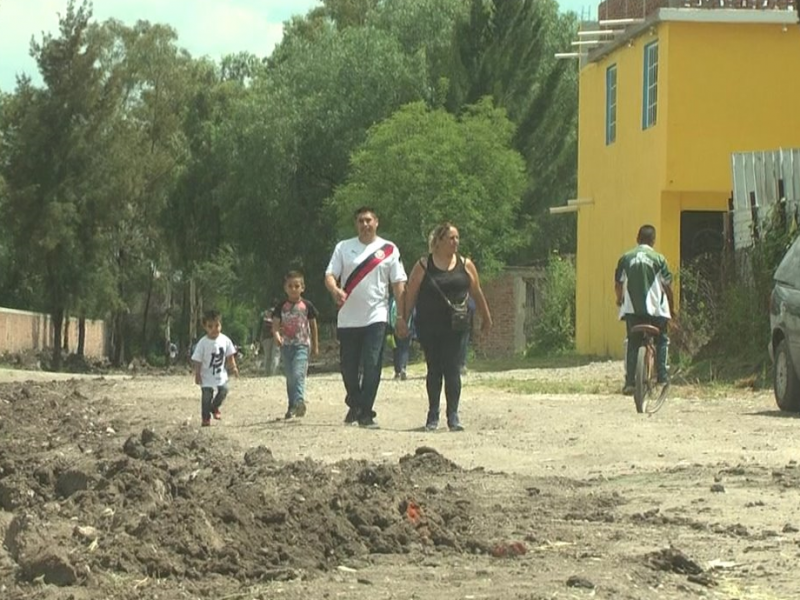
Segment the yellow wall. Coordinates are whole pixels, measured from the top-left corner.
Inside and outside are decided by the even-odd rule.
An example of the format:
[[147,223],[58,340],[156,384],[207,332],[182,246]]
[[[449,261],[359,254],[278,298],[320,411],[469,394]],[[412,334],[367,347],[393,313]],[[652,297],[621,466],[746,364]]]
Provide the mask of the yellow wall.
[[[656,249],[665,254],[674,273],[680,264],[680,211],[695,210],[726,210],[732,186],[730,162],[732,152],[800,146],[800,113],[794,106],[800,93],[800,26],[789,26],[784,33],[781,25],[683,22],[664,22],[599,61],[583,66],[580,77],[578,198],[591,198],[595,204],[579,208],[578,218],[576,339],[578,352],[621,357],[624,326],[618,321],[614,304],[613,272],[620,254],[634,245],[638,226],[648,222],[658,229]],[[657,125],[641,130],[644,46],[657,38],[659,42],[658,103]],[[617,136],[614,144],[605,145],[606,68],[617,64]]]
[[719,191],[731,193],[731,152],[769,150],[800,145],[800,112],[797,108],[797,100],[800,96],[800,27],[796,25],[786,27],[775,24],[748,24],[672,22],[661,25],[669,30],[669,80],[668,93],[669,110],[666,190]]
[[[578,215],[576,344],[579,352],[603,355],[621,355],[624,327],[619,323],[614,299],[614,269],[619,256],[634,245],[638,227],[647,222],[661,231],[660,197],[666,170],[666,130],[664,126],[668,109],[661,82],[666,66],[668,38],[662,35],[659,39],[659,91],[657,124],[642,131],[642,87],[644,46],[657,38],[647,35],[634,40],[630,47],[624,46],[599,62],[587,64],[580,73],[578,198],[592,198],[594,205],[581,207]],[[613,64],[617,64],[617,140],[612,145],[605,145],[606,69]]]

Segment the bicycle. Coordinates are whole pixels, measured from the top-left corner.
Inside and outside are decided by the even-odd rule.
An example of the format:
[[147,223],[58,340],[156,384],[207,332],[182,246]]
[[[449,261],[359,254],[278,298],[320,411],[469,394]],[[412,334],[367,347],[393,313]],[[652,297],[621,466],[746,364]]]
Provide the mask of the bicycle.
[[637,412],[652,414],[658,411],[663,405],[666,400],[669,384],[665,384],[660,390],[657,381],[656,356],[657,352],[655,342],[661,332],[658,327],[648,324],[639,324],[631,328],[631,334],[641,334],[642,338],[637,353],[635,376],[634,397]]

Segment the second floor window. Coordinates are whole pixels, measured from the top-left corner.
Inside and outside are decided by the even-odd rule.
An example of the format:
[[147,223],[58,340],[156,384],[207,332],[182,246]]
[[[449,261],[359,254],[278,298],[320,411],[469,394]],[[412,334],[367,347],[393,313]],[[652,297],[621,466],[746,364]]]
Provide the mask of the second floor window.
[[658,70],[658,41],[645,45],[644,52],[644,70],[643,93],[643,105],[642,128],[646,129],[656,124],[657,120],[657,92]]
[[606,145],[613,144],[616,138],[617,100],[617,68],[615,64],[607,68],[606,75]]

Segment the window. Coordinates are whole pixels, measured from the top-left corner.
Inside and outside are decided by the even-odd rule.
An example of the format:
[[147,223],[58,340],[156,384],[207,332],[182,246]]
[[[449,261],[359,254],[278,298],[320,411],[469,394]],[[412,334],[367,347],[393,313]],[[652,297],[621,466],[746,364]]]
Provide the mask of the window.
[[606,77],[606,145],[614,144],[616,137],[616,125],[617,93],[617,68],[615,64],[607,68]]
[[644,52],[643,104],[642,128],[646,129],[656,124],[657,120],[657,90],[658,68],[658,41],[645,45]]

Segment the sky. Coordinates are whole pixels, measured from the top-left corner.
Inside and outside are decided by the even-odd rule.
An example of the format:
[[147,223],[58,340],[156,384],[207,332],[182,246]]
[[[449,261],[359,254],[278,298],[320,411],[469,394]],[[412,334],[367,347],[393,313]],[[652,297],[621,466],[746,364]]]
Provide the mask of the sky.
[[[207,56],[216,59],[233,52],[247,51],[260,56],[269,55],[282,36],[283,22],[295,14],[303,15],[312,8],[321,4],[320,0],[93,0],[93,17],[100,22],[112,17],[132,26],[138,19],[171,25],[178,32],[178,45],[186,48],[193,57]],[[68,0],[0,0],[0,91],[10,92],[15,88],[15,74],[28,73],[37,82],[36,65],[29,52],[31,38],[40,39],[43,32],[57,32],[58,14],[65,11]],[[558,0],[563,10],[573,10],[580,15],[596,8],[597,0]]]

